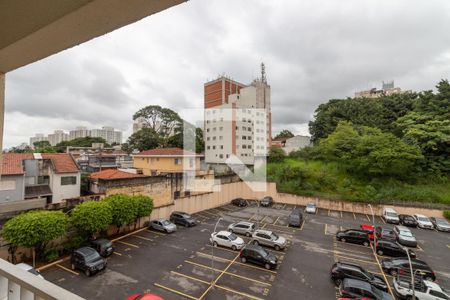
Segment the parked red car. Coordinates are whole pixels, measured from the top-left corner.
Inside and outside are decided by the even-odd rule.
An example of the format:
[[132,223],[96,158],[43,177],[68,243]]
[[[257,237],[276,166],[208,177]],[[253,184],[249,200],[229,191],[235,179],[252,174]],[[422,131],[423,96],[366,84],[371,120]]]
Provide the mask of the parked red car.
[[135,294],[131,296],[128,297],[127,300],[165,300],[159,296],[158,296],[154,294],[146,293],[144,294]]
[[361,223],[360,228],[363,230],[367,232],[368,232],[369,240],[372,241],[374,240],[374,226],[367,224],[362,224]]

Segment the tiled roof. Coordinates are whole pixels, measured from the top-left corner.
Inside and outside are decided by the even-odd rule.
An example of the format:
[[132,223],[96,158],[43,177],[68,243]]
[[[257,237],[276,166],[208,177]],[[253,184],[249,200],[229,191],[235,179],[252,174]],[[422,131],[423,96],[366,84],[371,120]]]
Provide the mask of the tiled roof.
[[157,148],[155,149],[154,149],[143,151],[137,154],[134,155],[137,156],[142,156],[140,155],[147,156],[184,156],[182,155],[191,156],[202,156],[194,152],[186,150],[184,150],[180,148]]
[[[31,159],[29,160],[35,159],[35,155],[32,153],[3,153],[2,156],[2,168],[0,174],[7,175],[17,175],[24,174],[24,170],[22,161],[24,160]],[[41,153],[42,159],[46,159],[51,160],[53,165],[55,169],[55,173],[72,173],[79,172],[79,168],[73,159],[70,154],[64,153]]]
[[0,174],[5,175],[17,175],[24,174],[24,171],[22,161],[25,159],[30,159],[34,158],[32,153],[3,153],[1,156],[2,161],[1,166]]
[[111,179],[123,179],[134,178],[147,177],[147,176],[140,174],[135,174],[118,170],[119,169],[108,169],[101,171],[92,173],[90,176],[91,179],[104,179],[102,180]]

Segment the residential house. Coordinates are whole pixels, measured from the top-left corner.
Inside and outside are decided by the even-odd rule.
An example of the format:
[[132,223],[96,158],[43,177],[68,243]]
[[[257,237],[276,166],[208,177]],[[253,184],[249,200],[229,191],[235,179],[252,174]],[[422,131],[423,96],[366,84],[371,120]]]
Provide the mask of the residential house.
[[272,147],[279,148],[281,148],[287,154],[291,153],[291,152],[299,150],[306,147],[310,145],[310,139],[312,139],[308,136],[296,135],[296,136],[289,138],[283,137],[277,138],[272,140]]
[[70,154],[60,153],[51,154],[29,153],[4,153],[2,156],[2,166],[0,184],[0,204],[16,201],[25,201],[29,199],[45,199],[45,204],[56,203],[60,202],[65,199],[79,197],[80,195],[80,170]]

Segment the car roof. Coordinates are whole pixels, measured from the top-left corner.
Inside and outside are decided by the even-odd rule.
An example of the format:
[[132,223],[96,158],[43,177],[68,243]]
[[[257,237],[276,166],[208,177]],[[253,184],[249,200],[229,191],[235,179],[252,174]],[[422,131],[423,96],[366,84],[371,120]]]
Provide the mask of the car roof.
[[88,255],[96,252],[96,250],[90,247],[84,247],[77,249],[75,252],[79,253],[83,255]]
[[241,224],[245,225],[249,225],[250,226],[254,225],[254,223],[245,221],[240,221],[233,224],[234,225]]
[[33,268],[32,266],[25,263],[21,263],[14,265],[22,269],[27,271]]
[[351,263],[338,261],[337,264],[338,265],[345,267],[350,268],[361,270],[362,268],[361,266],[354,264]]
[[157,221],[161,221],[159,222],[166,221],[170,221],[164,218],[159,218],[154,220],[151,222]]
[[308,203],[307,206],[315,206],[317,204],[313,203]]
[[264,248],[258,245],[251,244],[247,244],[244,249],[255,250],[264,250]]
[[415,216],[420,217],[427,218],[425,215],[421,214],[415,214]]
[[402,231],[412,231],[410,229],[405,226],[399,225],[395,225],[397,226],[393,226],[395,227]]
[[231,236],[229,235],[234,234],[228,231],[223,230],[216,233],[217,234],[218,234],[226,236]]
[[343,282],[343,285],[346,286],[358,287],[359,288],[371,289],[371,285],[367,282],[360,280],[345,278]]
[[102,238],[94,240],[90,243],[99,244],[107,243],[111,242],[110,240]]
[[261,233],[269,235],[270,235],[274,232],[270,231],[261,229],[257,229],[256,231],[255,229],[255,233]]

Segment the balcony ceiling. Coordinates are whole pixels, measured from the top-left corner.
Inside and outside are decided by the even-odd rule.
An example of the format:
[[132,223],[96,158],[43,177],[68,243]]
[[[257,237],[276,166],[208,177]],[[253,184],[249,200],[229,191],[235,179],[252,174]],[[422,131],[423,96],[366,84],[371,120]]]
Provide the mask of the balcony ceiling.
[[82,43],[139,20],[145,17],[186,1],[187,0],[37,0],[33,1],[25,0],[0,0],[0,72],[5,73]]

